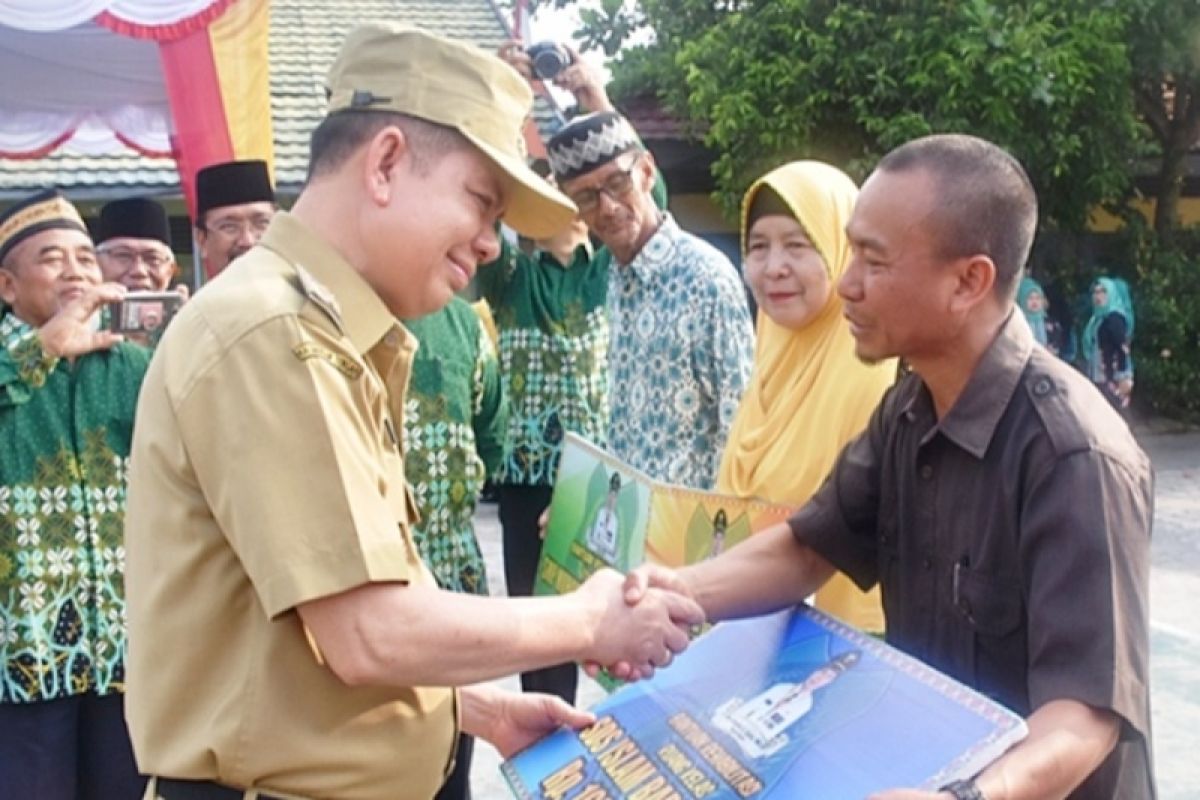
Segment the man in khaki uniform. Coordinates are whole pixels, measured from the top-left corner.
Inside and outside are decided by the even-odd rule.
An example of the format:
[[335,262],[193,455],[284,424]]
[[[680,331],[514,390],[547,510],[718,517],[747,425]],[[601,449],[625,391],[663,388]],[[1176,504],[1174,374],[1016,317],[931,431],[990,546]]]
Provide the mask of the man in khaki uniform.
[[396,318],[417,318],[444,305],[498,249],[494,225],[501,218],[526,236],[543,237],[572,218],[572,205],[525,167],[519,141],[532,96],[518,73],[483,51],[396,26],[370,24],[351,32],[329,75],[330,114],[314,133],[308,182],[292,213],[278,213],[260,244],[228,268],[180,312],[159,346],[140,399],[131,467],[126,549],[129,628],[128,720],[139,767],[152,777],[147,795],[165,798],[431,798],[447,774],[458,729],[489,740],[508,755],[561,725],[585,725],[591,717],[547,695],[520,695],[473,683],[574,658],[609,664],[631,659],[646,675],[686,645],[686,629],[703,618],[695,603],[664,591],[633,608],[623,603],[620,575],[603,571],[570,596],[496,600],[438,590],[409,535],[413,509],[404,482],[401,413],[415,343]]

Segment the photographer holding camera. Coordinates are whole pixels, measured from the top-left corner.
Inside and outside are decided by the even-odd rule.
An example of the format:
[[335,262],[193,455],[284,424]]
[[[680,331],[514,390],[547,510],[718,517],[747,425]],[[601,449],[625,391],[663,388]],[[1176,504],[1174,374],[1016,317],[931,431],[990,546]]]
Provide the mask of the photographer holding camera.
[[[603,446],[607,440],[609,417],[609,328],[608,301],[612,250],[602,245],[593,248],[586,219],[577,215],[571,225],[550,237],[535,241],[533,252],[526,253],[503,240],[500,258],[479,268],[478,287],[495,312],[502,377],[509,400],[508,449],[495,475],[503,537],[505,574],[509,596],[531,595],[541,546],[538,518],[549,504],[565,431],[579,434]],[[567,45],[541,43],[528,48],[516,38],[501,45],[498,55],[532,83],[546,80],[573,93],[580,113],[614,113],[600,71]],[[573,702],[579,673],[571,663],[521,674],[524,690],[549,692]],[[666,206],[666,186],[655,170],[651,205],[660,213]],[[556,183],[547,162],[534,163],[551,183]]]
[[[549,504],[564,432],[571,431],[603,445],[607,426],[608,330],[606,303],[611,252],[605,247],[592,247],[585,222],[577,215],[567,227],[535,242],[529,253],[500,237],[501,255],[478,269],[477,286],[494,311],[502,382],[509,404],[505,454],[492,478],[496,488],[503,539],[505,580],[509,597],[531,596],[541,547],[538,518]],[[573,93],[581,113],[612,109],[600,72],[569,47],[546,42],[528,48],[517,38],[500,46],[498,55],[532,84],[546,80]],[[576,664],[569,663],[521,673],[522,688],[527,692],[542,691],[574,703],[578,678]],[[532,168],[554,185],[547,161],[535,161]],[[665,188],[659,180],[661,202],[665,207]]]
[[596,67],[582,58],[577,50],[568,43],[540,42],[527,47],[521,39],[510,39],[500,46],[498,55],[529,81],[549,82],[573,95],[578,105],[578,113],[583,113],[614,110],[605,90],[603,78]]

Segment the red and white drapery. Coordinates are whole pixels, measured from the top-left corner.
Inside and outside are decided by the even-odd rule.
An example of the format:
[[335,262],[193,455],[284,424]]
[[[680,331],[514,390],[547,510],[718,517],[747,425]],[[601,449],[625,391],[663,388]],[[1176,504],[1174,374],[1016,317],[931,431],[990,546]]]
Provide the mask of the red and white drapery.
[[0,0],[0,158],[39,158],[60,147],[91,155],[132,149],[145,155],[176,158],[185,194],[191,205],[195,171],[207,164],[237,158],[272,158],[267,52],[269,0]]

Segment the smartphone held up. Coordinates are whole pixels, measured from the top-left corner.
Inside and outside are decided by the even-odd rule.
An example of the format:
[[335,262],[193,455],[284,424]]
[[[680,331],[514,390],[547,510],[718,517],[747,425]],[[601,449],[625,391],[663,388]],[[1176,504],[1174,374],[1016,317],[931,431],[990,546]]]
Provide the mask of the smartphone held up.
[[174,291],[152,292],[133,291],[127,294],[121,301],[110,306],[108,316],[108,329],[113,332],[125,335],[157,337],[170,321],[181,306],[184,298],[180,293]]

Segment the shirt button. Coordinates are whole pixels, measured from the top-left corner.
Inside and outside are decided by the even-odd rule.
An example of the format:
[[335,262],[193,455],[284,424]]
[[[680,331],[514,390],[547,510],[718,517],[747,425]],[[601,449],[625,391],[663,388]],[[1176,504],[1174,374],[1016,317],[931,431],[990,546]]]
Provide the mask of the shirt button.
[[919,469],[919,473],[921,478],[928,481],[933,477],[934,470],[930,464],[924,464]]
[[1049,394],[1053,391],[1053,383],[1047,377],[1040,377],[1035,383],[1033,389],[1034,396],[1043,397]]
[[390,347],[397,347],[399,344],[400,338],[398,333],[394,330],[389,332],[384,336],[384,343]]

